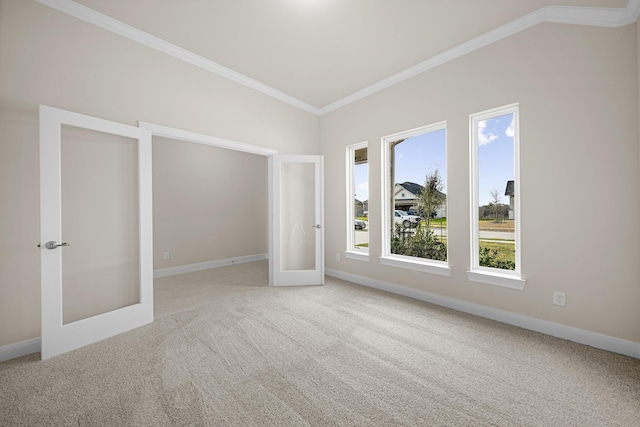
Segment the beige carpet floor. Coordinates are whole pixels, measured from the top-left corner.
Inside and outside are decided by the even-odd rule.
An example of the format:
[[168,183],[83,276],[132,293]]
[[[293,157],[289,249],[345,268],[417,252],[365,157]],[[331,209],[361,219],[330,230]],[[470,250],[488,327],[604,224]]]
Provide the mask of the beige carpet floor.
[[43,362],[34,354],[0,364],[0,426],[163,426],[167,425],[194,426],[392,426],[640,426],[640,360],[614,354],[330,278],[324,287],[267,288],[266,261],[155,280],[158,316],[152,324]]

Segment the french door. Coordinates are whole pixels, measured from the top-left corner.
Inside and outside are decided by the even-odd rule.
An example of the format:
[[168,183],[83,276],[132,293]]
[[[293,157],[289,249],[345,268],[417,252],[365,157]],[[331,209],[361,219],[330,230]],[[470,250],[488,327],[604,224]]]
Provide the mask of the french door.
[[151,185],[151,133],[147,130],[41,105],[40,113],[41,270],[41,314],[42,321],[41,352],[43,360],[146,324],[153,321],[152,208]]
[[323,217],[323,156],[274,155],[269,157],[270,223],[269,278],[271,286],[324,285],[324,240]]

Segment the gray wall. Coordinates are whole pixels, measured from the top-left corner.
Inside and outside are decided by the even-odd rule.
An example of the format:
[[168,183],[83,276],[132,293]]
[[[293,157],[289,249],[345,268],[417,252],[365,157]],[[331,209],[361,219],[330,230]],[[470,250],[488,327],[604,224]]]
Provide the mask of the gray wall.
[[[640,343],[640,274],[639,182],[637,38],[635,24],[618,29],[550,24],[542,24],[481,49],[322,117],[322,147],[327,171],[342,171],[326,174],[326,236],[327,268],[393,283]],[[449,278],[384,266],[379,261],[381,242],[381,136],[441,121],[448,122],[448,193],[449,261],[453,271]],[[519,101],[520,107],[522,223],[522,273],[527,282],[524,292],[468,281],[466,272],[470,265],[469,114]],[[370,262],[334,258],[346,248],[345,222],[345,145],[369,141],[370,216]],[[563,308],[551,304],[553,290],[567,292],[567,305]]]
[[[319,119],[315,116],[106,31],[31,1],[3,0],[0,4],[0,226],[0,346],[40,337],[40,255],[36,245],[39,240],[39,194],[38,105],[43,104],[136,126],[139,120],[207,134],[278,150],[282,154],[317,154],[319,149]],[[159,165],[153,176],[159,181],[172,180],[171,185],[202,184],[190,199],[181,198],[181,209],[203,213],[199,218],[167,219],[172,205],[166,198],[169,184],[155,188],[154,206],[158,219],[153,232],[159,245],[154,245],[155,269],[266,252],[266,159],[217,151],[211,147],[185,146],[181,156],[191,163],[195,156],[202,162],[198,165],[181,163],[182,171],[169,170],[171,154],[180,143],[154,139],[154,159]],[[223,206],[243,206],[249,198],[264,206],[237,216],[221,216],[205,225],[205,215],[224,215],[212,201],[221,199]],[[228,244],[230,230],[240,230],[241,244]],[[185,243],[175,230],[190,236],[199,235],[198,240]],[[221,189],[217,172],[228,174],[225,187]],[[161,259],[162,250],[172,250],[172,259],[168,262]],[[248,186],[257,176],[259,185]],[[212,162],[210,169],[204,163],[207,158]],[[248,217],[252,222],[245,228]]]
[[[267,157],[187,142],[153,137],[153,170],[154,270],[248,255],[264,254],[268,252],[267,241],[268,228],[267,217]],[[171,258],[165,261],[162,256],[164,251],[171,251]]]
[[[326,267],[386,281],[640,343],[640,288],[638,255],[640,251],[640,160],[638,94],[638,44],[637,25],[614,29],[548,24],[536,26],[319,118],[261,94],[31,1],[3,0],[0,7],[0,347],[40,336],[39,220],[39,177],[37,104],[45,104],[132,125],[142,120],[276,149],[282,153],[325,154]],[[381,244],[380,137],[442,120],[448,121],[448,202],[451,278],[381,266],[378,260]],[[521,109],[522,270],[528,284],[523,292],[470,282],[465,275],[469,265],[469,163],[468,114],[519,101]],[[335,261],[335,254],[346,249],[344,146],[369,140],[371,259],[368,263],[351,260]],[[156,205],[158,221],[154,230],[156,241],[165,243],[155,248],[155,264],[166,267],[254,253],[265,248],[264,221],[244,235],[246,246],[223,249],[215,223],[206,224],[206,216],[219,212],[220,204],[210,203],[197,228],[210,226],[211,252],[204,251],[207,241],[188,248],[170,239],[175,222],[160,217],[171,213]],[[237,205],[252,196],[251,189],[235,190],[217,187],[214,195],[203,190],[194,199],[180,202],[201,208],[202,198],[233,197],[224,204]],[[172,165],[170,156],[180,151],[190,158],[217,154],[181,150],[175,141],[160,141],[154,159]],[[185,178],[184,188],[218,178],[211,169],[202,181],[190,174],[195,168],[165,176],[154,175],[157,181]],[[249,156],[235,160],[260,176],[265,164]],[[567,292],[567,307],[561,308],[550,304],[553,290]],[[162,250],[173,250],[172,264],[158,260]],[[237,177],[237,169],[225,166],[220,172]],[[548,207],[563,214],[548,218]]]

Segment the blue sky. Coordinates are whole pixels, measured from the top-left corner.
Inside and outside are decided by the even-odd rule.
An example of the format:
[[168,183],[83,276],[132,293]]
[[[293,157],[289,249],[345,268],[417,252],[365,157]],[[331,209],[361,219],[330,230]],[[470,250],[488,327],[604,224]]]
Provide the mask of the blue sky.
[[447,194],[446,179],[446,130],[442,129],[406,139],[395,148],[395,183],[402,183],[407,181],[419,184],[424,185],[426,174],[434,172],[437,169],[442,179],[444,186],[443,192]]
[[354,170],[355,197],[357,200],[364,201],[368,200],[369,196],[368,191],[368,163],[364,163],[366,164],[355,165]]
[[513,126],[513,113],[478,122],[478,159],[479,179],[478,183],[479,189],[479,205],[483,206],[493,201],[490,192],[494,188],[498,190],[501,203],[508,204],[509,198],[504,195],[507,181],[514,179],[514,149]]
[[[395,182],[401,183],[408,181],[423,185],[426,173],[430,173],[437,168],[445,185],[444,192],[447,193],[446,184],[446,129],[436,131],[408,138],[396,147],[396,169]],[[354,169],[354,177],[356,198],[362,201],[369,199],[367,177],[368,165],[356,165]]]
[[[501,203],[508,203],[508,197],[503,196],[507,181],[513,179],[514,173],[513,115],[509,114],[479,122],[479,150],[478,155],[480,176],[479,181],[479,200],[480,206],[487,204],[492,201],[490,192],[494,187],[499,191]],[[407,181],[414,182],[423,185],[426,173],[431,173],[437,168],[444,182],[444,193],[448,193],[446,178],[446,130],[443,129],[407,139],[396,147],[396,157],[395,182],[401,183]],[[361,201],[368,200],[369,196],[367,177],[369,164],[355,165],[354,172],[356,198]]]

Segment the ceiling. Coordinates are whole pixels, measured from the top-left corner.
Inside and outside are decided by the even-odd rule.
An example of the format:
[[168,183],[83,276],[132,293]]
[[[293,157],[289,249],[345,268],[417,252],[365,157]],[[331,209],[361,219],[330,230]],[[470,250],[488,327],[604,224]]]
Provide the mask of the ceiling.
[[[516,20],[523,29],[538,22],[528,18],[550,6],[625,8],[628,0],[261,0],[76,0],[76,2],[205,59],[211,67],[219,65],[242,78],[247,77],[266,92],[282,93],[281,99],[319,114],[363,96],[377,87],[388,86],[413,69],[414,75],[438,64],[429,61],[457,48],[466,42],[483,39],[489,32]],[[585,9],[553,8],[554,16],[579,16],[585,13]],[[67,0],[37,0],[54,7],[51,3],[74,3]],[[638,0],[629,0],[629,8],[637,6]],[[538,18],[549,20],[549,15],[538,13]]]

